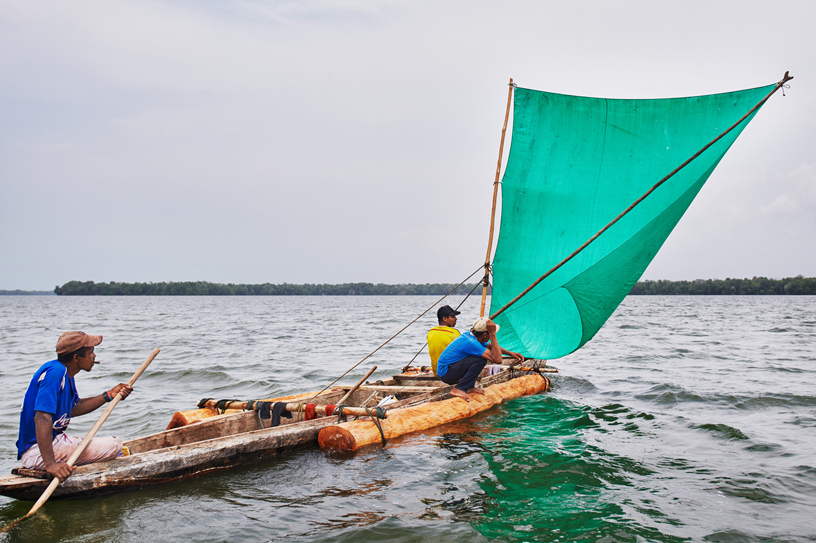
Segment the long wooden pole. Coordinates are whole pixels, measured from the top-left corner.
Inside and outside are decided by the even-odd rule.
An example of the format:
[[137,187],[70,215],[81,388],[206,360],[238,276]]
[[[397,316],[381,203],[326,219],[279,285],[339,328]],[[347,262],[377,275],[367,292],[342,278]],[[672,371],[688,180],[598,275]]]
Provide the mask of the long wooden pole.
[[342,405],[351,395],[357,388],[363,384],[377,368],[377,366],[375,366],[370,370],[337,402],[337,405]]
[[508,121],[514,86],[512,77],[510,78],[509,85],[505,119],[502,131],[496,174],[494,184],[490,225],[489,237],[484,267],[485,273],[483,281],[483,290],[481,300],[480,313],[480,317],[483,317],[485,313],[486,295],[489,282],[489,276],[490,262],[493,240],[496,206],[502,160],[503,148]]
[[[80,456],[122,398],[120,391],[114,398],[81,442],[69,457],[66,463],[71,466],[75,463]],[[60,483],[59,478],[54,478],[38,500],[26,516],[13,523],[12,525],[32,515],[45,503]],[[153,350],[144,363],[140,366],[126,384],[131,387],[159,353],[160,349]],[[11,525],[2,530],[7,530]]]
[[761,107],[770,97],[793,77],[786,71],[785,75],[767,95],[735,123],[657,183],[638,199],[581,246],[546,273],[540,277],[522,292],[489,317],[494,319],[514,304],[547,277],[553,273],[582,251],[596,239],[622,218],[660,186],[698,157],[710,147],[738,126],[746,119]]

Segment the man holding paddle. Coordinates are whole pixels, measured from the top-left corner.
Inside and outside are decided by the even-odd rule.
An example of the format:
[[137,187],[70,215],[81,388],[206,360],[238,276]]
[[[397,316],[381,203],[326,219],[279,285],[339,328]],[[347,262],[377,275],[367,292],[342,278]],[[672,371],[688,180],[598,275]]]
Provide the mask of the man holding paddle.
[[[90,372],[96,362],[94,348],[102,342],[102,336],[88,335],[83,332],[72,331],[61,334],[56,347],[58,358],[43,365],[34,375],[25,395],[21,411],[19,437],[17,442],[18,458],[26,468],[43,469],[62,482],[71,475],[74,467],[65,462],[83,439],[68,437],[65,433],[72,417],[86,414],[109,402],[120,393],[123,400],[132,392],[132,388],[123,382],[97,396],[80,399],[73,378],[81,370]],[[115,437],[92,439],[74,464],[80,465],[109,460],[118,457],[122,451],[122,441]]]

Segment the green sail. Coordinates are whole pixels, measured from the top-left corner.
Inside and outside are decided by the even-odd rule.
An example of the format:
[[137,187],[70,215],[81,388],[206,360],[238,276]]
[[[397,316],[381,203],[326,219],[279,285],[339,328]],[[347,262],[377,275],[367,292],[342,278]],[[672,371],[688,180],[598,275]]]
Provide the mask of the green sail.
[[[772,85],[743,91],[697,97],[647,100],[604,99],[570,96],[517,88],[515,92],[512,144],[502,184],[502,210],[500,232],[493,268],[492,314],[579,247],[659,181],[746,114],[773,89]],[[665,183],[562,268],[537,285],[533,290],[495,319],[500,326],[499,339],[501,346],[534,358],[553,359],[574,352],[594,336],[637,281],[721,159],[753,115]]]

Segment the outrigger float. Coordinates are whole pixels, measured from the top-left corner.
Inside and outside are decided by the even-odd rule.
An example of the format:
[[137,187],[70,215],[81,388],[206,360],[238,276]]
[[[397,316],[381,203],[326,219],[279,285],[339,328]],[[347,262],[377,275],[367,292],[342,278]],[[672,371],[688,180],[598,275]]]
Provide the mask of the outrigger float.
[[[380,443],[397,436],[469,417],[503,401],[548,390],[550,382],[542,373],[558,371],[553,368],[528,366],[521,368],[507,366],[498,373],[481,379],[486,393],[468,402],[450,395],[451,388],[435,378],[431,372],[414,370],[377,383],[340,387],[317,395],[310,393],[255,402],[203,401],[204,408],[176,413],[165,431],[124,442],[130,454],[113,460],[76,467],[71,476],[54,491],[51,499],[82,498],[108,493],[133,490],[261,460],[290,450],[317,445],[320,436],[321,446],[337,449],[356,450],[367,444]],[[45,471],[15,468],[9,476],[0,477],[0,494],[20,500],[37,500],[51,480]],[[277,403],[284,404],[292,418],[281,417],[279,426],[269,427],[272,417],[264,418],[264,411]],[[376,404],[395,394],[402,398],[377,410]],[[344,403],[342,418],[357,418],[341,423],[336,406]],[[312,404],[318,418],[305,420]]]

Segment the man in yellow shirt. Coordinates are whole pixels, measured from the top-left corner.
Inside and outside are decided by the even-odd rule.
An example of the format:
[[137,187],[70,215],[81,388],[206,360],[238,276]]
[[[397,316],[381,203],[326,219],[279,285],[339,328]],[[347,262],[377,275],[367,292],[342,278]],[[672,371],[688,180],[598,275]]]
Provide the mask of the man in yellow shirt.
[[457,316],[461,313],[453,309],[448,305],[439,308],[437,315],[439,325],[431,329],[427,334],[427,340],[431,362],[431,366],[434,373],[436,375],[438,359],[447,346],[455,339],[460,336],[460,332],[455,328],[457,321]]

